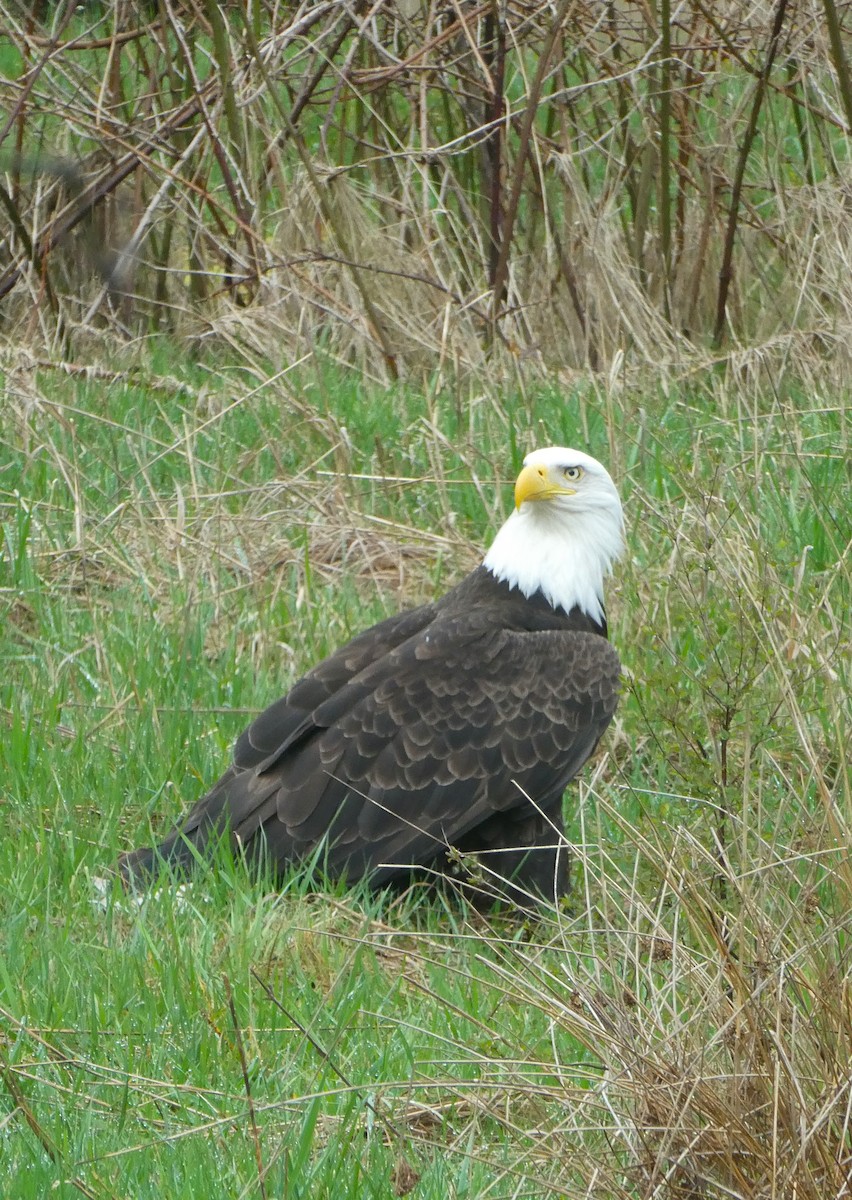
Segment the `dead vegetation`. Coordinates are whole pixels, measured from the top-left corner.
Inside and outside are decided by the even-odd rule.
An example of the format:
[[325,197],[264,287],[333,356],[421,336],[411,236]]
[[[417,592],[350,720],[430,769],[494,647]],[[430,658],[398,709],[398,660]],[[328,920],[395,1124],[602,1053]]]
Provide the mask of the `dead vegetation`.
[[825,0],[645,6],[521,0],[510,3],[259,4],[251,10],[207,0],[139,5],[17,5],[5,0],[0,150],[6,230],[0,241],[0,304],[15,341],[62,348],[71,359],[111,331],[124,340],[161,329],[234,350],[252,364],[284,364],[317,347],[380,378],[440,369],[452,375],[501,364],[510,371],[609,370],[620,361],[690,368],[739,351],[777,368],[815,354],[848,370],[852,225],[847,166],[852,103],[847,10]]

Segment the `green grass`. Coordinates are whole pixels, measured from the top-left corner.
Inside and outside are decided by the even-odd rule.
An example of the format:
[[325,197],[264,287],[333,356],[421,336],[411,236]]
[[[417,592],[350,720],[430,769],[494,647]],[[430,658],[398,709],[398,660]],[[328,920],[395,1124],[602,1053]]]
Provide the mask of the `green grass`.
[[[751,393],[717,377],[700,385],[608,393],[589,385],[517,394],[374,387],[318,361],[269,385],[223,361],[181,365],[161,346],[138,364],[92,380],[43,369],[11,376],[0,404],[0,810],[0,1192],[11,1197],[393,1196],[417,1175],[415,1197],[586,1195],[638,1197],[668,1172],[665,1195],[770,1195],[766,1163],[755,1149],[733,1163],[712,1139],[720,1127],[731,1145],[767,1128],[778,1194],[831,1195],[831,1157],[851,1136],[842,1114],[849,1087],[850,886],[844,839],[852,822],[846,748],[849,691],[848,434],[843,398]],[[624,700],[603,752],[566,800],[577,886],[566,910],[530,925],[508,918],[483,921],[426,888],[406,897],[310,893],[297,875],[281,895],[224,858],[180,896],[168,888],[136,910],[116,888],[99,904],[91,877],[107,873],[120,852],[162,833],[228,762],[230,743],[249,718],[327,651],[375,618],[439,592],[468,568],[505,513],[517,461],[533,443],[564,442],[585,447],[611,464],[627,503],[630,551],[610,589],[611,630],[628,672]]]

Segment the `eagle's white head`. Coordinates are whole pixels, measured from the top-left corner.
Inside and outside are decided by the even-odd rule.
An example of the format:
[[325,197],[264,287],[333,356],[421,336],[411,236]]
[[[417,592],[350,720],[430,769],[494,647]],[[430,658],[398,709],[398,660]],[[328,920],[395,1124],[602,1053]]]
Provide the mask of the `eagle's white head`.
[[562,447],[547,447],[528,454],[515,486],[515,510],[498,532],[482,564],[496,577],[530,597],[539,589],[550,603],[569,612],[576,606],[598,622],[603,618],[603,581],[623,548],[623,514],[619,495],[607,470],[595,459],[580,451]]

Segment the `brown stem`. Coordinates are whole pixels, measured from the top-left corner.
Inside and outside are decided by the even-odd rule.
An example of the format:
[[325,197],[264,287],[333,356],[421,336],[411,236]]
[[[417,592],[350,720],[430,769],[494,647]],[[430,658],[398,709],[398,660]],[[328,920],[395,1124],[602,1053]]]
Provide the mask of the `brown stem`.
[[500,9],[502,0],[494,0],[484,22],[484,43],[483,60],[490,76],[490,91],[485,102],[483,124],[490,129],[484,144],[489,214],[488,275],[489,286],[494,293],[493,303],[496,309],[502,298],[502,285],[499,299],[496,291],[499,262],[502,255],[501,233],[503,225],[501,205],[502,196],[501,177],[504,131],[503,127],[504,103],[503,95],[505,60],[505,24]]
[[499,245],[499,252],[490,281],[492,292],[492,316],[496,320],[504,294],[513,231],[521,196],[525,166],[531,143],[533,126],[540,96],[552,53],[566,16],[574,0],[563,0],[554,19],[539,60],[527,101],[520,133],[520,144],[514,170],[511,190],[503,224],[502,240]]
[[[345,259],[352,261],[355,257],[351,250],[343,222],[337,219],[333,206],[329,201],[327,190],[321,185],[303,138],[294,125],[291,118],[271,80],[253,33],[246,24],[246,35],[257,66],[269,96],[278,112],[303,165],[323,217],[333,233]],[[369,293],[361,271],[353,266],[351,274],[360,295],[368,322],[376,339],[381,347],[389,374],[394,380],[400,376],[396,355],[388,338],[382,321]]]
[[847,123],[847,131],[852,133],[852,81],[844,49],[843,35],[834,0],[823,0],[832,54]]
[[[61,1164],[62,1157],[53,1139],[40,1123],[28,1102],[16,1078],[14,1071],[0,1050],[0,1080],[14,1103],[15,1108],[21,1115],[49,1158],[56,1164]],[[94,1200],[96,1194],[81,1180],[75,1177],[67,1180],[71,1185],[90,1200]]]
[[248,1064],[241,1027],[239,1022],[230,981],[227,975],[222,975],[228,1006],[236,1041],[247,1102],[256,1162],[261,1200],[267,1200],[266,1178],[259,1132]]
[[777,52],[788,0],[778,0],[771,34],[763,68],[757,82],[750,115],[740,151],[734,180],[719,278],[716,318],[713,341],[716,348],[721,345],[725,327],[728,295],[732,276],[732,258],[738,223],[740,202],[746,166],[757,131],[758,120],[766,90],[767,81]]
[[660,239],[663,264],[663,298],[664,310],[667,321],[671,322],[672,262],[671,229],[671,114],[672,110],[671,75],[671,17],[670,0],[660,0],[661,49],[662,61],[660,69],[659,125],[660,129],[659,190],[658,205],[660,228]]

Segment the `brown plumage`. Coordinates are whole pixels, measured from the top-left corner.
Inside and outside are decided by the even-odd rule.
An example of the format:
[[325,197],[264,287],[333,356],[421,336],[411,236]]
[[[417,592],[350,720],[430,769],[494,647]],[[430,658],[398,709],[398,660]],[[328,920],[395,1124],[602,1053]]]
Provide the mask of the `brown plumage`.
[[[562,605],[541,586],[526,594],[508,578],[500,579],[500,541],[510,518],[483,564],[436,603],[394,616],[365,631],[317,666],[257,718],[237,740],[233,764],[161,846],[124,855],[119,866],[133,885],[152,878],[162,860],[185,871],[225,829],[249,859],[265,858],[281,872],[317,853],[324,874],[352,882],[366,876],[374,887],[408,876],[415,867],[446,868],[448,849],[480,853],[487,871],[512,880],[517,891],[553,897],[566,888],[567,857],[560,843],[563,790],[589,757],[616,710],[620,673],[618,656],[607,640],[602,604],[591,614],[578,604]],[[609,480],[601,465],[572,450],[537,452],[598,469]],[[521,495],[519,509],[554,501],[554,496]],[[580,491],[564,487],[557,495],[574,497]],[[615,543],[620,546],[620,505]]]

